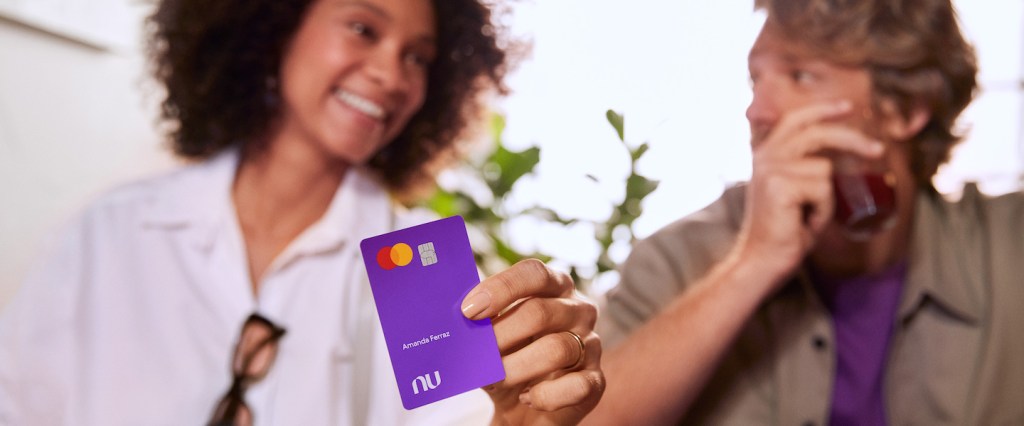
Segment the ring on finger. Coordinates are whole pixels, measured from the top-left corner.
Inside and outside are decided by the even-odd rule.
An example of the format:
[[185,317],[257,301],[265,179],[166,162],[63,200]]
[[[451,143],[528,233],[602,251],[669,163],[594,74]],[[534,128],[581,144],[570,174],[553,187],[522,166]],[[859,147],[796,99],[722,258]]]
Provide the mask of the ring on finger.
[[574,369],[578,367],[583,363],[585,356],[585,345],[581,337],[576,333],[572,331],[565,331],[575,340],[579,347],[579,355],[577,361],[568,369]]

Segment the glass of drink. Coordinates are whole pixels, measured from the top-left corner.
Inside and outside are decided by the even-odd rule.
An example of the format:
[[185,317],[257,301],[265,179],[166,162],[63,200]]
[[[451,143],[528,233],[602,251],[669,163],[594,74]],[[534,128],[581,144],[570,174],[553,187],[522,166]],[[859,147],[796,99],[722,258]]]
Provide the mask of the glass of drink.
[[864,159],[850,154],[841,154],[834,159],[833,183],[835,202],[835,219],[843,228],[848,237],[854,240],[863,241],[877,233],[891,228],[896,222],[896,208],[895,177],[889,168],[885,157],[875,160]]

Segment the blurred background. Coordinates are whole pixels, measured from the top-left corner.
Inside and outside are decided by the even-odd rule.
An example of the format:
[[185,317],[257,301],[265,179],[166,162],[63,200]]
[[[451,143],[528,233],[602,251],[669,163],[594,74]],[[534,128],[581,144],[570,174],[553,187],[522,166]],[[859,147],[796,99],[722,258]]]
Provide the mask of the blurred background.
[[[748,129],[743,114],[750,97],[745,56],[761,22],[752,11],[751,1],[635,0],[627,3],[610,0],[520,0],[508,3],[502,21],[516,38],[533,46],[509,80],[513,95],[493,105],[502,125],[490,137],[511,153],[522,152],[529,166],[498,199],[479,202],[503,221],[493,231],[514,251],[548,256],[555,267],[575,271],[595,294],[604,291],[616,282],[615,272],[596,267],[602,257],[613,265],[626,257],[631,239],[644,237],[660,227],[713,201],[728,184],[749,177]],[[146,0],[0,0],[0,217],[0,308],[9,300],[48,236],[93,198],[119,182],[160,172],[176,165],[155,129],[159,91],[148,79],[141,47],[141,21],[153,5]],[[971,131],[935,180],[940,190],[954,197],[964,181],[978,181],[985,192],[998,193],[1019,188],[1024,165],[1024,0],[977,1],[955,0],[965,31],[979,52],[983,91],[960,123]],[[442,175],[441,186],[454,192],[481,176],[465,170]],[[628,190],[637,177],[654,192]],[[618,127],[609,122],[608,109],[618,112]],[[619,210],[636,214],[625,222]]]

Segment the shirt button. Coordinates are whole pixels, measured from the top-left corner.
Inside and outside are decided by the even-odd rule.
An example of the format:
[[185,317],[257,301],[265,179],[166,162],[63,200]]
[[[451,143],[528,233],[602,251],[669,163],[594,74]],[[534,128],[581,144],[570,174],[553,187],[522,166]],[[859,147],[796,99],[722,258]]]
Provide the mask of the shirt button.
[[827,345],[827,342],[825,338],[819,335],[817,335],[812,338],[812,344],[814,348],[820,351],[825,349]]

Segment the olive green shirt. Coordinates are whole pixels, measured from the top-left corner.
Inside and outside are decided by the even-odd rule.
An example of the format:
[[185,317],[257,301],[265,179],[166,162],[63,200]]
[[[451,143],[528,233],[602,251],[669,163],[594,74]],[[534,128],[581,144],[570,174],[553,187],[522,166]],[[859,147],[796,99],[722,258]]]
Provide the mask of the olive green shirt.
[[[1024,425],[1024,192],[989,198],[980,194],[974,185],[967,185],[959,202],[949,202],[936,193],[921,194],[917,202],[908,260],[908,269],[885,368],[885,399],[889,425]],[[834,335],[829,314],[803,273],[764,303],[751,318],[684,419],[679,423],[709,425],[825,425],[828,419],[835,371]],[[622,269],[622,282],[605,296],[597,329],[607,347],[614,347],[631,331],[660,311],[727,253],[736,238],[742,218],[744,187],[729,188],[719,200],[704,209],[670,225],[637,244]]]

